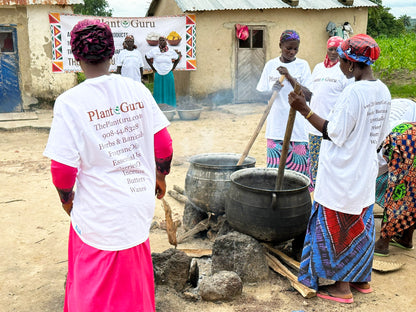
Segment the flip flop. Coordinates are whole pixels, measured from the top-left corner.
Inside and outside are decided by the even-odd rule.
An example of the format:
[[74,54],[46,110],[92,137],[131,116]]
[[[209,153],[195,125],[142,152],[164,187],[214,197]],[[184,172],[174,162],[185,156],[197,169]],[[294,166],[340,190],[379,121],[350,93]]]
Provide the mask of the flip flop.
[[373,292],[373,289],[371,287],[367,288],[362,288],[357,285],[353,283],[349,283],[350,287],[351,287],[355,289],[361,293],[366,294]]
[[[337,297],[332,295],[326,290],[322,290],[316,294],[320,298],[337,302],[341,303],[345,303],[348,304],[353,303],[353,297],[349,298],[345,298]],[[321,292],[323,291],[324,293]]]
[[389,252],[387,249],[387,251],[375,249],[374,251],[374,255],[376,256],[383,257],[387,257],[389,256]]
[[413,245],[412,247],[407,247],[399,243],[398,243],[393,237],[389,243],[390,245],[401,248],[405,250],[412,250],[414,249]]

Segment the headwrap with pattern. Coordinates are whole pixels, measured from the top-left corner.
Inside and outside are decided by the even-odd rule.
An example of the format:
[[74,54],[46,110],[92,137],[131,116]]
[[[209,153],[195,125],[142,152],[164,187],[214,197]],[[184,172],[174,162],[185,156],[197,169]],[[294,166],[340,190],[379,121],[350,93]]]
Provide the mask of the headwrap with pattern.
[[[130,39],[133,40],[134,43],[134,36],[132,35],[126,35],[124,40],[123,43],[123,49],[127,49],[128,46],[127,45],[126,40]],[[133,49],[137,49],[137,45],[134,44],[133,47]]]
[[[336,48],[344,41],[343,38],[342,38],[338,36],[333,36],[329,38],[327,42],[327,49],[335,47]],[[327,53],[324,61],[324,65],[326,68],[330,68],[337,64],[339,61],[338,57],[336,61],[331,61],[328,56],[328,54]]]
[[300,41],[300,37],[298,33],[294,30],[285,30],[281,35],[280,39],[280,43],[292,40],[295,40]]
[[110,27],[105,23],[100,22],[99,20],[86,19],[77,23],[73,28],[71,32],[71,37],[70,44],[75,60],[83,60],[90,63],[95,64],[101,63],[111,58],[114,54],[115,49],[113,36]]
[[368,65],[372,65],[378,58],[380,54],[380,49],[378,45],[375,40],[371,37],[365,34],[359,34],[345,40],[338,48],[337,51],[341,58],[345,58],[353,62],[359,62],[364,63]]

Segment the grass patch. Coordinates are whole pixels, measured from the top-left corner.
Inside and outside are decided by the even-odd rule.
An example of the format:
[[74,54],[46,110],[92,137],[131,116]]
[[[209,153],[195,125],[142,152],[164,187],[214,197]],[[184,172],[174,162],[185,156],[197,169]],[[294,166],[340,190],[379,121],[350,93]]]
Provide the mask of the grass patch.
[[152,82],[146,82],[145,85],[150,91],[153,95],[153,93],[154,83]]
[[416,101],[416,84],[403,85],[399,85],[392,83],[394,84],[389,85],[388,87],[390,91],[392,98],[411,98]]

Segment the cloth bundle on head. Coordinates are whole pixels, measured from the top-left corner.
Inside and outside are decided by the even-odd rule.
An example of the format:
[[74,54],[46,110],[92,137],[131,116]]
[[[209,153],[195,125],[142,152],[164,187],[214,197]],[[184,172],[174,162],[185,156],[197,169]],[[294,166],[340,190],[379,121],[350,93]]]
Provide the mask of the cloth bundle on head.
[[360,62],[364,63],[368,65],[372,65],[378,58],[380,54],[380,49],[378,45],[375,40],[371,37],[365,34],[359,34],[345,40],[338,48],[337,51],[341,58],[345,58],[353,62]]
[[292,40],[295,40],[300,41],[300,37],[298,33],[296,31],[292,30],[285,30],[281,35],[280,39],[280,43]]
[[[334,37],[330,37],[327,42],[327,49],[332,48],[336,48],[341,45],[342,41],[343,43],[344,39],[338,36],[332,36]],[[331,61],[328,56],[328,54],[327,53],[324,61],[324,65],[327,69],[328,68],[332,67],[338,63],[339,59],[338,59],[335,61]]]
[[107,24],[103,23],[98,20],[86,19],[77,23],[71,31],[71,39],[70,41],[72,52],[76,61],[82,60],[90,63],[97,64],[105,61],[113,56],[115,51],[113,35],[110,28]]

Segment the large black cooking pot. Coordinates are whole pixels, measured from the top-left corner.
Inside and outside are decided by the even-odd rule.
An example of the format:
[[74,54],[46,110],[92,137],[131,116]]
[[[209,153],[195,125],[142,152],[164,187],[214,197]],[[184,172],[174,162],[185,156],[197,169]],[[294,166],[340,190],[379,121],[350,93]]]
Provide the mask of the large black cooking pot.
[[208,153],[192,156],[190,159],[190,166],[188,169],[185,181],[185,194],[193,205],[200,210],[206,212],[211,212],[215,214],[224,214],[225,205],[225,201],[230,185],[230,175],[237,170],[250,167],[254,167],[256,162],[255,158],[247,156],[242,165],[236,166],[241,156],[242,155],[230,153]]
[[225,210],[227,220],[232,227],[238,231],[249,235],[261,241],[280,243],[304,234],[306,230],[311,209],[311,198],[308,190],[309,180],[307,176],[291,170],[285,170],[282,190],[276,192],[275,187],[278,169],[272,168],[249,168],[237,171],[230,175],[231,183],[226,201]]

